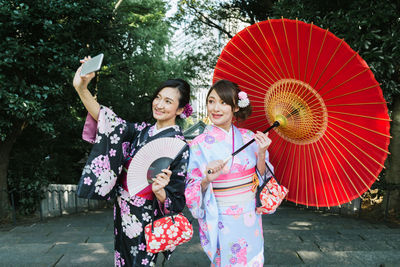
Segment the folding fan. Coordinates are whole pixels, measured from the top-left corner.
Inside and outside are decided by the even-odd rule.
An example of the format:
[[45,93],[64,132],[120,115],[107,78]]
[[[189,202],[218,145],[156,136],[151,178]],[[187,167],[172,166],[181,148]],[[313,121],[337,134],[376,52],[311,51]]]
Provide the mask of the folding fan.
[[166,169],[173,161],[186,147],[186,142],[177,138],[165,137],[156,139],[144,145],[135,155],[132,159],[127,174],[127,182],[128,190],[131,196],[136,194],[152,183],[151,179],[155,177],[162,169]]

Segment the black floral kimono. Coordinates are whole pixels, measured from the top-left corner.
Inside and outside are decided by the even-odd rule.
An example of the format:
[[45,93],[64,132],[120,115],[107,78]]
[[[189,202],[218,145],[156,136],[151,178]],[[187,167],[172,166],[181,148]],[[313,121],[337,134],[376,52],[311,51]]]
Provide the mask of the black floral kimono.
[[[144,227],[150,222],[153,202],[148,196],[154,197],[150,186],[134,196],[130,196],[126,184],[126,171],[129,167],[131,159],[139,149],[152,140],[162,137],[184,138],[179,126],[173,126],[155,134],[155,127],[145,123],[130,123],[121,119],[111,110],[102,106],[100,112],[97,124],[89,114],[83,134],[84,139],[94,144],[78,185],[78,196],[93,199],[106,199],[115,198],[114,210],[115,266],[155,266],[157,254],[146,252],[146,245]],[[165,187],[166,195],[166,201],[162,205],[156,201],[155,218],[160,217],[165,213],[172,212],[181,212],[185,204],[184,192],[185,188],[185,179],[189,154],[188,148],[169,166],[172,173],[169,184]],[[168,258],[173,250],[164,252],[164,256]]]

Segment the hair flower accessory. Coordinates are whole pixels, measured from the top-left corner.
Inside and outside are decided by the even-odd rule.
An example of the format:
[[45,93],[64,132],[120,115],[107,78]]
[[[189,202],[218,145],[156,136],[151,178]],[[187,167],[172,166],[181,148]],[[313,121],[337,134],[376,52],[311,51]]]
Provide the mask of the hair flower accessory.
[[239,101],[238,100],[238,105],[240,108],[244,108],[248,106],[250,103],[249,99],[248,98],[247,93],[246,93],[242,91],[238,93]]
[[189,117],[190,117],[193,112],[193,108],[192,107],[189,103],[185,105],[184,108],[183,112],[179,115],[181,117],[179,118],[185,119]]

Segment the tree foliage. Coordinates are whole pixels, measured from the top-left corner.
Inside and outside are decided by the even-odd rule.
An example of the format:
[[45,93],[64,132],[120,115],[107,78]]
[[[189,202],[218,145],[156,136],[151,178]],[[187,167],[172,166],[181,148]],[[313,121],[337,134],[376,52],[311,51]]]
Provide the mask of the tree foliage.
[[197,41],[195,51],[198,58],[198,66],[199,72],[203,73],[206,78],[203,82],[208,84],[210,80],[208,76],[212,74],[219,55],[225,44],[240,30],[258,21],[267,19],[271,14],[273,3],[277,0],[230,0],[226,1],[212,0],[178,0],[178,11],[175,17],[176,21],[182,24],[185,28],[187,33],[193,36]]
[[[89,1],[58,0],[38,1],[11,0],[0,0],[0,87],[0,158],[8,161],[10,155],[9,168],[5,165],[9,183],[12,187],[23,190],[39,181],[41,186],[49,182],[76,183],[80,175],[82,165],[89,146],[84,144],[80,137],[86,112],[75,91],[72,86],[72,77],[79,64],[79,59],[87,55],[95,55],[101,52],[105,54],[103,66],[97,77],[92,83],[90,89],[97,96],[100,103],[111,107],[126,120],[142,121],[149,112],[148,97],[164,79],[178,77],[189,79],[195,75],[185,55],[177,59],[166,52],[171,32],[170,22],[165,18],[166,4],[163,0],[126,0],[115,10],[116,1],[103,0]],[[5,175],[0,167],[0,188],[4,188]]]
[[386,98],[391,103],[392,95],[400,95],[400,45],[399,41],[400,37],[400,1],[385,0],[379,1],[364,1],[360,0],[348,1],[344,0],[328,1],[321,1],[307,0],[303,1],[289,0],[283,0],[276,3],[273,7],[273,14],[278,18],[281,16],[292,19],[298,18],[309,23],[314,22],[315,25],[325,29],[329,28],[330,31],[340,38],[344,38],[347,43],[363,57],[369,65],[380,83]]

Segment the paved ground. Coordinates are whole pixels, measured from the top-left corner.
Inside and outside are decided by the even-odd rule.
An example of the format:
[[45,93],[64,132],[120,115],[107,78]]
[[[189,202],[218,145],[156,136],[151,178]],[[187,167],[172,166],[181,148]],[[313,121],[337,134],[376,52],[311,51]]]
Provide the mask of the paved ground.
[[[318,212],[299,210],[292,207],[283,206],[274,215],[264,216],[263,220],[265,243],[265,266],[292,266],[296,265],[315,266],[400,266],[400,228],[392,228],[384,224],[374,224],[363,220]],[[50,219],[46,222],[16,227],[0,231],[0,266],[97,266],[113,266],[112,210],[107,210],[66,216]],[[209,261],[201,249],[197,232],[197,224],[195,224],[196,234],[191,241],[177,248],[171,259],[165,266],[209,266]]]

